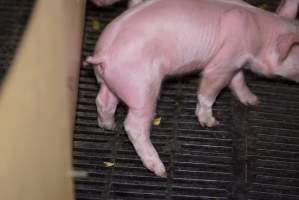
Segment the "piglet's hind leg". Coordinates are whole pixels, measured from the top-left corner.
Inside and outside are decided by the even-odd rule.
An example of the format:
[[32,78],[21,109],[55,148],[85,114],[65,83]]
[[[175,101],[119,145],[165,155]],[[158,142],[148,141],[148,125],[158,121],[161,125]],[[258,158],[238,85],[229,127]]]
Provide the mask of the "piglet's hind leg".
[[143,108],[139,109],[129,108],[129,112],[127,117],[125,121],[125,129],[127,133],[129,138],[133,145],[137,153],[141,159],[145,167],[157,175],[162,177],[166,177],[166,171],[164,166],[162,162],[159,157],[159,156],[150,139],[150,127],[153,116],[153,112],[148,110],[148,108]]
[[118,102],[118,100],[117,98],[109,89],[103,82],[101,85],[101,87],[96,99],[96,103],[98,115],[98,125],[103,128],[110,129],[108,130],[113,130],[115,127],[114,113],[115,113]]
[[156,105],[157,99],[159,92],[161,80],[148,81],[148,74],[140,74],[139,77],[142,81],[143,84],[139,84],[139,82],[135,82],[130,88],[130,96],[135,98],[128,99],[124,102],[128,105],[128,114],[125,120],[124,125],[126,131],[130,140],[134,147],[138,155],[141,159],[145,167],[157,175],[162,177],[166,177],[166,171],[164,166],[157,152],[150,139],[150,133],[151,123],[153,119]]

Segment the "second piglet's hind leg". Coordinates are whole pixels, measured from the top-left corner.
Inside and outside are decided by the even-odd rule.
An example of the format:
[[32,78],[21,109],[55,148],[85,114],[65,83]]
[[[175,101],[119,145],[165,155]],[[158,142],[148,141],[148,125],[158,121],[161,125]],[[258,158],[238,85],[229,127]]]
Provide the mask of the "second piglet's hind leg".
[[96,99],[96,103],[98,115],[98,125],[103,128],[105,128],[111,130],[115,129],[115,123],[114,116],[116,109],[118,101],[117,97],[115,96],[105,84],[106,83],[102,83],[101,86],[101,87]]

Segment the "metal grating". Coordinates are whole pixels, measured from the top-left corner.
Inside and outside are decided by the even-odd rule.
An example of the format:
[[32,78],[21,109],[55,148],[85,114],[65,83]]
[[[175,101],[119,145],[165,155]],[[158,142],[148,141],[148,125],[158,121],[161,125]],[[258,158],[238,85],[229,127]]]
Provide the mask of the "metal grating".
[[[117,131],[107,131],[97,127],[95,99],[98,89],[92,70],[81,65],[77,112],[73,144],[73,150],[74,166],[76,170],[87,172],[87,177],[75,178],[76,200],[128,200],[155,199],[176,200],[230,200],[234,199],[243,200],[299,200],[299,89],[298,84],[275,80],[267,80],[248,73],[247,77],[249,85],[261,100],[261,105],[257,107],[246,107],[240,104],[231,94],[228,90],[222,92],[214,107],[215,116],[220,120],[221,124],[216,129],[204,129],[200,127],[194,114],[198,79],[196,75],[187,76],[180,79],[171,79],[166,81],[163,86],[157,108],[157,116],[162,118],[161,126],[152,126],[151,138],[154,144],[168,170],[169,176],[166,180],[155,176],[144,168],[123,130],[122,123],[126,113],[125,105],[119,105],[116,115],[118,126]],[[97,8],[87,2],[86,23],[82,59],[91,54],[100,32],[91,27],[94,20],[100,21],[103,26],[125,9],[125,4],[121,3],[111,7],[103,8]],[[279,1],[250,1],[252,4],[274,10]],[[105,161],[113,162],[115,166],[107,168],[103,165]]]
[[21,40],[24,31],[31,13],[31,11],[34,5],[35,0],[0,0],[0,25],[1,29],[0,34],[0,87],[3,78],[12,61],[18,46]]

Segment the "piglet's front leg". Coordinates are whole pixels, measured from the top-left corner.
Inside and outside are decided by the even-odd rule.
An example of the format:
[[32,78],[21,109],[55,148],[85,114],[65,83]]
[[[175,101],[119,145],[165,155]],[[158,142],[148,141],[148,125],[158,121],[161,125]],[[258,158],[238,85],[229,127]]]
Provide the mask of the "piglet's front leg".
[[230,88],[235,96],[240,100],[242,104],[247,105],[255,105],[259,104],[259,100],[257,96],[252,93],[248,87],[245,81],[244,75],[242,71],[239,71],[233,78],[230,84]]
[[198,120],[202,127],[214,127],[218,125],[219,123],[215,118],[213,115],[212,111],[212,107],[219,93],[230,81],[233,74],[232,72],[225,74],[221,74],[221,70],[219,70],[219,73],[205,73],[202,77],[200,88],[198,94],[198,102],[196,110],[196,114],[198,118]]
[[[242,66],[246,63],[247,59],[241,59],[243,55],[240,55],[240,52],[244,52],[245,47],[249,44],[239,44],[243,40],[244,34],[241,30],[247,30],[247,25],[252,25],[254,21],[250,17],[244,10],[238,8],[227,11],[223,14],[221,24],[225,27],[231,24],[236,25],[229,30],[225,29],[221,29],[225,38],[225,42],[217,54],[209,63],[205,68],[202,74],[202,78],[198,95],[198,102],[196,112],[199,121],[202,126],[213,127],[220,123],[213,117],[212,111],[212,107],[220,91],[225,87],[232,82],[233,77],[240,71]],[[238,94],[243,97],[242,89],[248,89],[247,94],[251,95],[252,94],[247,87],[244,80],[243,74],[239,74],[233,82],[234,88]],[[241,83],[243,84],[239,89],[235,84]]]
[[212,111],[212,107],[220,91],[230,83],[233,77],[236,73],[239,67],[233,64],[234,57],[229,57],[234,53],[230,47],[230,49],[223,49],[224,54],[222,53],[212,60],[210,64],[206,67],[202,73],[202,77],[199,88],[198,95],[198,102],[196,110],[196,114],[198,118],[198,120],[202,127],[213,127],[218,125],[219,123],[214,117]]

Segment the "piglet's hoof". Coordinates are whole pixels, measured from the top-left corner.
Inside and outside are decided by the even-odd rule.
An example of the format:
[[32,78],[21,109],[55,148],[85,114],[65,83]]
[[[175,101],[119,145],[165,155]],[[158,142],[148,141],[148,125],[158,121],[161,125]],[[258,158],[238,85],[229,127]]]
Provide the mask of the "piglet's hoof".
[[163,178],[167,178],[167,173],[165,168],[163,164],[161,163],[155,163],[155,164],[147,168],[149,169],[149,170],[153,172],[158,176],[162,177]]
[[116,128],[116,124],[113,120],[111,121],[107,121],[103,122],[99,117],[98,119],[98,126],[105,129],[110,130],[115,130]]
[[163,178],[167,178],[167,173],[165,167],[161,161],[159,160],[161,159],[157,160],[154,159],[150,160],[143,160],[143,163],[146,168],[154,173],[158,176]]
[[215,127],[219,125],[219,122],[213,117],[209,117],[204,119],[199,119],[199,121],[202,127],[206,127],[210,128]]
[[256,105],[260,104],[260,102],[257,96],[256,96],[252,94],[247,96],[245,97],[247,98],[244,98],[240,99],[241,103],[247,106],[258,106]]

